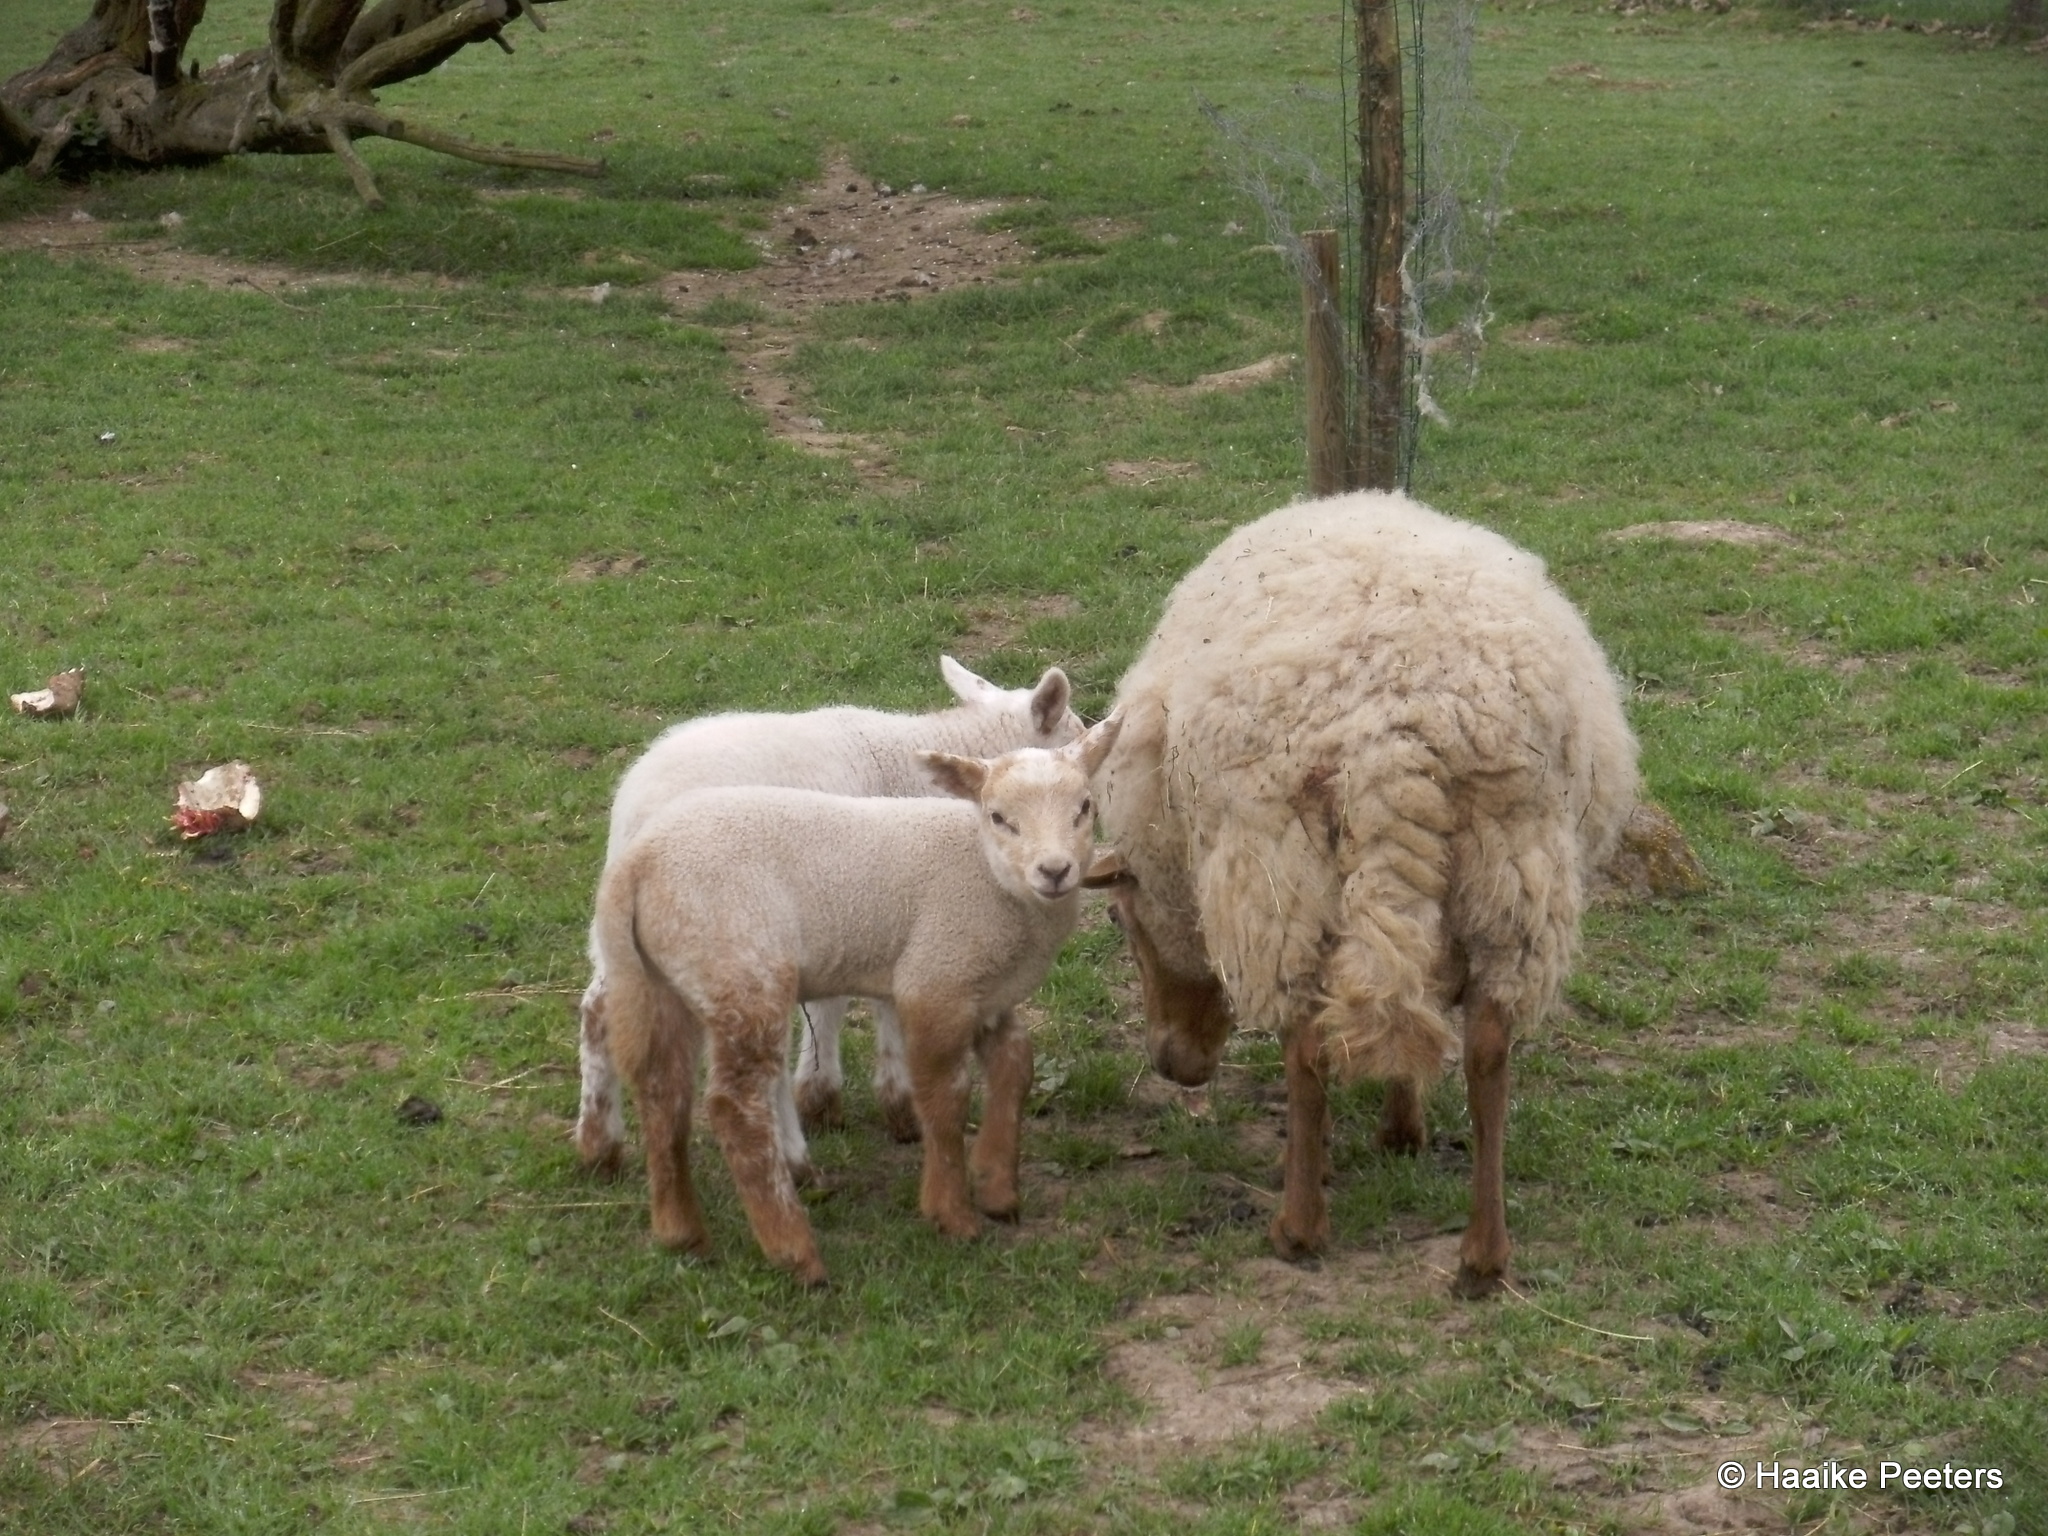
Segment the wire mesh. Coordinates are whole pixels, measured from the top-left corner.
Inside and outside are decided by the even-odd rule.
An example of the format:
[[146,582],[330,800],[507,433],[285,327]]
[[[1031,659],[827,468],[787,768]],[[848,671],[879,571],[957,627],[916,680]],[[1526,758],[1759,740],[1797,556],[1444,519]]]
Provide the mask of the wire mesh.
[[[1513,130],[1477,104],[1472,89],[1471,60],[1478,0],[1394,0],[1400,35],[1403,100],[1405,234],[1401,258],[1403,365],[1400,482],[1410,483],[1424,423],[1449,426],[1439,395],[1475,377],[1491,313],[1487,272],[1514,144]],[[1357,17],[1352,4],[1340,11],[1331,88],[1302,87],[1252,110],[1202,109],[1222,139],[1233,181],[1263,213],[1270,237],[1312,291],[1322,286],[1300,234],[1314,228],[1338,229],[1344,257],[1338,291],[1317,294],[1331,309],[1345,349],[1346,419],[1356,421],[1366,370],[1366,323],[1357,283],[1365,267],[1359,147]]]

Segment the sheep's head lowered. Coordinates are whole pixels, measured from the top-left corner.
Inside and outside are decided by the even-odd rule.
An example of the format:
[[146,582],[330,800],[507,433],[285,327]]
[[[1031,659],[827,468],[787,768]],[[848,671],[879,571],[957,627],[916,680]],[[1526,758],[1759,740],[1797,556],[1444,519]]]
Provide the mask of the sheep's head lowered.
[[990,760],[933,752],[916,754],[940,789],[974,802],[980,809],[980,840],[998,884],[1022,901],[1057,902],[1074,896],[1090,869],[1094,848],[1094,802],[1089,780],[1114,743],[1123,721],[1114,713],[1073,742],[1055,750],[1024,748]]
[[1110,916],[1125,936],[1140,975],[1142,1005],[1147,1021],[1147,1053],[1156,1072],[1186,1087],[1208,1083],[1217,1068],[1233,1026],[1233,1015],[1222,985],[1205,964],[1197,961],[1192,969],[1169,961],[1154,938],[1155,932],[1174,930],[1120,858],[1112,852],[1098,859],[1085,882],[1110,894]]

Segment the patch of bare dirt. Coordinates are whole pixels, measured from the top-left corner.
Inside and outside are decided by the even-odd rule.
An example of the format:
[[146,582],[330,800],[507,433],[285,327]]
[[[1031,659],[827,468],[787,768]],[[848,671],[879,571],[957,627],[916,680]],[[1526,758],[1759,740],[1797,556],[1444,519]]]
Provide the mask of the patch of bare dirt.
[[793,326],[749,324],[728,333],[727,350],[742,378],[737,393],[765,415],[773,436],[824,457],[843,458],[870,485],[895,495],[916,489],[916,484],[894,472],[888,447],[868,436],[832,430],[822,416],[816,415],[783,369],[800,344],[800,334]]
[[997,201],[971,201],[917,188],[904,192],[871,181],[841,157],[827,166],[820,182],[802,189],[771,218],[768,229],[755,237],[763,265],[744,272],[691,271],[672,274],[658,283],[664,298],[685,313],[719,298],[758,302],[797,318],[825,304],[909,298],[965,285],[990,283],[1025,255],[1027,247],[1014,233],[982,229],[981,222],[1005,206]]
[[88,1475],[99,1467],[118,1430],[130,1426],[131,1421],[60,1417],[34,1420],[0,1431],[0,1454],[27,1456],[42,1474],[60,1485]]
[[298,1086],[318,1090],[331,1090],[344,1087],[365,1071],[383,1074],[394,1072],[403,1064],[403,1052],[399,1047],[385,1042],[353,1042],[338,1046],[320,1044],[288,1045],[280,1048],[278,1055],[280,1067]]
[[1185,385],[1173,386],[1140,382],[1133,386],[1137,393],[1190,397],[1221,393],[1238,393],[1289,378],[1293,375],[1297,360],[1294,354],[1275,354],[1238,368],[1202,375]]
[[1718,543],[1742,546],[1780,545],[1797,542],[1780,529],[1734,520],[1670,521],[1638,524],[1612,531],[1605,536],[1611,540],[1624,542],[1647,538],[1689,543]]
[[[237,261],[180,248],[167,237],[138,237],[117,232],[133,227],[95,220],[81,205],[65,210],[0,222],[0,249],[36,251],[59,259],[89,256],[109,263],[140,279],[172,286],[196,286],[218,291],[245,289],[278,299],[319,289],[360,286],[372,280],[367,275],[345,271],[312,272],[275,264]],[[381,286],[455,286],[452,280],[379,274],[374,280]],[[176,344],[159,350],[179,350],[183,344]]]
[[969,611],[970,626],[959,635],[952,648],[954,654],[966,661],[975,661],[994,652],[1014,648],[1023,638],[1030,625],[1042,619],[1071,617],[1079,612],[1079,604],[1071,597],[1061,593],[1027,598],[1015,603],[1003,602],[978,606]]
[[1503,328],[1499,333],[1500,339],[1511,345],[1538,347],[1572,348],[1578,344],[1569,335],[1569,321],[1565,316],[1542,316],[1532,321]]
[[1028,255],[1028,245],[1014,233],[980,227],[1003,203],[961,199],[915,186],[906,192],[875,182],[840,157],[827,166],[821,179],[784,204],[755,239],[763,264],[745,272],[677,272],[658,281],[658,290],[676,312],[690,316],[719,300],[761,304],[770,314],[765,323],[737,328],[728,347],[743,376],[741,394],[768,414],[775,435],[815,453],[849,457],[864,478],[885,484],[893,481],[883,446],[833,429],[801,402],[783,367],[796,345],[797,329],[810,312],[823,305],[912,299],[968,285],[989,284]]
[[354,1385],[302,1371],[265,1371],[246,1369],[236,1374],[235,1380],[246,1390],[290,1404],[300,1414],[287,1425],[299,1433],[311,1433],[318,1428],[308,1414],[347,1419],[353,1414],[357,1389]]
[[600,578],[631,576],[646,568],[649,563],[647,557],[636,554],[609,556],[586,556],[572,562],[564,574],[564,580],[576,583],[589,582]]
[[1116,484],[1147,486],[1169,480],[1188,478],[1200,475],[1200,466],[1194,462],[1152,459],[1144,461],[1117,461],[1105,464],[1102,471],[1104,478]]
[[1548,78],[1554,82],[1586,85],[1598,89],[1616,90],[1630,92],[1654,92],[1672,88],[1670,82],[1651,79],[1610,77],[1598,65],[1588,62],[1578,62],[1554,67],[1548,73]]

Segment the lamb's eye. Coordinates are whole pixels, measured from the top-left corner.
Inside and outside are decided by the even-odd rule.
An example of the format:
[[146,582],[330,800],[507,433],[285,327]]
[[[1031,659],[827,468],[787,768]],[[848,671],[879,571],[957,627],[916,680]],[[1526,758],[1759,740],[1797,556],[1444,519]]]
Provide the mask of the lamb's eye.
[[1001,812],[991,811],[990,816],[991,822],[997,827],[1006,831],[1014,831],[1014,828]]
[[1080,808],[1080,814],[1086,816],[1092,812],[1092,799],[1084,797],[1083,801]]

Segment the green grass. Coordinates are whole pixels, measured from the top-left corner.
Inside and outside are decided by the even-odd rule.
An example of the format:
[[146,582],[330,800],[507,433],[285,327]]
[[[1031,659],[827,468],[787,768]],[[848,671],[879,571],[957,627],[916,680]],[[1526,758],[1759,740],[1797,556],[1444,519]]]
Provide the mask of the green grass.
[[[1325,1299],[1291,1307],[1263,1255],[1278,1053],[1248,1034],[1202,1114],[1144,1082],[1125,960],[1106,926],[1084,929],[1044,990],[1022,1230],[955,1247],[915,1219],[916,1152],[885,1146],[855,1060],[851,1127],[817,1142],[834,1190],[812,1206],[833,1288],[802,1296],[762,1266],[709,1144],[698,1165],[719,1257],[693,1265],[653,1250],[637,1185],[592,1186],[573,1171],[573,1000],[612,783],[661,722],[720,708],[938,704],[934,657],[1017,615],[976,664],[1011,684],[1058,660],[1099,712],[1172,584],[1224,531],[1296,492],[1301,404],[1292,386],[1192,398],[1151,390],[1297,347],[1298,299],[1227,182],[1197,99],[1249,110],[1329,71],[1329,18],[1307,7],[956,5],[927,10],[569,0],[509,59],[475,50],[392,99],[455,132],[608,156],[608,178],[572,185],[370,145],[391,209],[371,219],[326,160],[263,162],[51,188],[0,177],[0,218],[76,207],[195,252],[266,264],[258,287],[177,287],[31,251],[0,251],[0,680],[9,692],[84,664],[88,704],[69,722],[0,721],[0,1314],[0,1528],[41,1531],[669,1530],[1277,1531],[1318,1509],[1363,1532],[1631,1531],[1668,1473],[1656,1444],[2001,1466],[2005,1492],[1789,1499],[1799,1530],[2046,1530],[2043,1065],[2048,408],[2048,124],[2038,56],[1893,31],[1801,30],[1793,13],[1490,8],[1475,65],[1485,102],[1518,128],[1484,370],[1423,443],[1417,490],[1542,552],[1628,678],[1649,781],[1715,877],[1701,899],[1595,911],[1566,1014],[1522,1047],[1508,1161],[1521,1301],[1454,1304],[1420,1259],[1463,1219],[1467,1171],[1454,1083],[1432,1105],[1438,1143],[1411,1163],[1372,1150],[1373,1090],[1342,1094]],[[878,178],[1000,198],[1037,257],[1002,286],[815,316],[790,371],[829,421],[887,444],[906,492],[779,444],[737,397],[722,330],[762,318],[739,300],[682,324],[642,280],[682,265],[745,266],[764,213],[832,147]],[[1209,1390],[1282,1367],[1345,1389],[1315,1416],[1182,1451],[1139,1450],[1131,1359],[1185,1358]],[[264,818],[240,839],[188,848],[164,824],[178,779],[238,756],[266,783]],[[1739,548],[1604,538],[1641,521],[1717,518],[1771,526],[1790,542]],[[77,7],[39,0],[0,43],[0,71],[34,62]],[[201,57],[255,40],[261,6],[215,4]],[[1563,1482],[1529,1447],[1569,1440],[1600,1452],[1598,1479]],[[1194,477],[1121,485],[1104,463],[1191,462]],[[291,286],[272,267],[342,272],[351,286]],[[52,1420],[108,1421],[38,1451]],[[399,1119],[409,1094],[440,1104],[437,1125]]]

